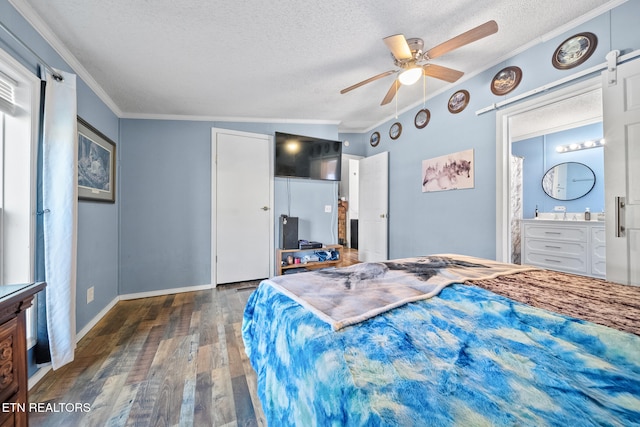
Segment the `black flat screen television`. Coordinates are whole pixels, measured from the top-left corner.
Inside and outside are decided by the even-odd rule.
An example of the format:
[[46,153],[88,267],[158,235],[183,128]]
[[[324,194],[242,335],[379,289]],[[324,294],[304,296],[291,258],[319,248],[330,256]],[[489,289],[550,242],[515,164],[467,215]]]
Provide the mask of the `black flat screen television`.
[[341,142],[305,136],[275,132],[275,169],[274,176],[279,177],[287,177],[304,178],[320,180],[341,181],[341,168],[342,146]]

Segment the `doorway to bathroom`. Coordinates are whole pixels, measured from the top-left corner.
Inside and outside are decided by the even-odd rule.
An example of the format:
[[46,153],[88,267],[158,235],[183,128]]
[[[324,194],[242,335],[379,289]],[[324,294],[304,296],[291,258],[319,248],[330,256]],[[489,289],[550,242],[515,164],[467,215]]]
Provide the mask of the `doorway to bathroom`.
[[[496,245],[496,258],[501,261],[520,263],[520,219],[534,218],[537,206],[538,212],[550,213],[563,208],[571,214],[583,212],[588,206],[593,213],[604,210],[604,165],[600,141],[602,137],[602,97],[601,80],[597,77],[505,109],[497,113]],[[569,197],[574,200],[561,200],[562,196],[552,197],[544,192],[543,177],[554,166],[564,163],[586,163],[589,170],[594,170],[595,180],[598,184],[580,197]],[[591,140],[599,146],[589,150],[574,150],[569,147],[573,144],[591,144]]]

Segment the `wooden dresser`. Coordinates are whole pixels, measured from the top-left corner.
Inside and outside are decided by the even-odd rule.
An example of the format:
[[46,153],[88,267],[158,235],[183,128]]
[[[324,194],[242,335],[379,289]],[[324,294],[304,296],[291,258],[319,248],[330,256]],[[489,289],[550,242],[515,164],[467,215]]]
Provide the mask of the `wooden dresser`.
[[28,400],[27,396],[28,388],[26,327],[26,319],[25,310],[31,306],[34,295],[45,287],[45,283],[40,283],[0,286],[0,427],[13,426],[28,426]]

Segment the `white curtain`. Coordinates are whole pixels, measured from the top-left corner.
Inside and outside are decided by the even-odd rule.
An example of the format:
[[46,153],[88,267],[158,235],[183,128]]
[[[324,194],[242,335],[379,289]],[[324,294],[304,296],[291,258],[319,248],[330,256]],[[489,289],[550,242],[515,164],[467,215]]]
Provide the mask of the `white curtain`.
[[59,82],[47,72],[44,108],[44,123],[42,187],[42,203],[45,214],[43,218],[45,275],[47,284],[46,299],[47,324],[53,370],[73,361],[76,341],[75,301],[76,297],[76,270],[77,192],[77,120],[76,75],[60,72],[65,80]]

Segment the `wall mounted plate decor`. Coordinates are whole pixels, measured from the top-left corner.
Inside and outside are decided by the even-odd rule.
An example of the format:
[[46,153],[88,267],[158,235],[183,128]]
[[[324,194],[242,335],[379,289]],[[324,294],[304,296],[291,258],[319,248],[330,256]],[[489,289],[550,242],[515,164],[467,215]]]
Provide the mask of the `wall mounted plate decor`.
[[425,108],[426,109],[421,109],[416,115],[414,119],[414,123],[416,127],[416,128],[421,129],[425,127],[426,127],[429,122],[430,118],[430,112],[429,110]]
[[595,34],[588,32],[584,32],[575,35],[562,42],[555,51],[552,58],[552,63],[555,68],[563,70],[573,68],[585,62],[593,53],[597,46],[597,38]]
[[115,203],[116,158],[116,144],[84,120],[78,116],[77,121],[78,155],[78,199]]
[[399,138],[402,132],[402,126],[398,121],[391,126],[389,131],[389,135],[392,140],[395,140]]
[[522,70],[516,66],[509,66],[501,70],[493,77],[490,88],[493,94],[500,96],[508,93],[514,90],[520,83],[522,76]]
[[466,90],[459,90],[453,94],[450,98],[448,102],[448,109],[451,113],[455,114],[459,113],[465,109],[468,104],[470,99],[470,93]]
[[380,140],[380,136],[379,132],[375,132],[371,134],[370,139],[370,145],[373,147],[375,147],[379,144]]

